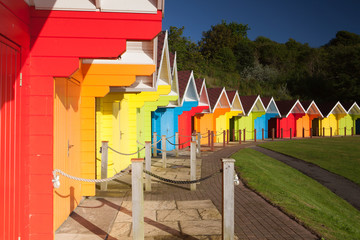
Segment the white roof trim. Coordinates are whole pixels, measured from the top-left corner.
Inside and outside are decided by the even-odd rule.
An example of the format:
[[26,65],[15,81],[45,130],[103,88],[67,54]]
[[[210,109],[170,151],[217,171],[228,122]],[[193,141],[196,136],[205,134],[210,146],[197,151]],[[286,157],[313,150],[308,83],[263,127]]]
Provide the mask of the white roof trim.
[[337,106],[338,105],[343,109],[346,114],[348,114],[348,112],[346,110],[339,101],[334,105],[334,106],[331,111],[330,111],[326,117],[326,118],[330,116]]
[[[177,62],[177,54],[175,51],[174,56],[175,54],[174,59],[174,60],[172,72],[172,77],[173,81],[175,78],[176,89],[178,97],[179,96],[177,100],[178,106],[181,106],[180,103],[179,86],[178,79]],[[170,66],[171,68],[171,63]]]
[[[166,30],[164,40],[164,44],[162,50],[161,57],[158,69],[156,81],[155,86],[157,87],[159,83],[161,73],[164,62],[164,58],[166,61],[165,65],[166,63],[167,76],[169,80],[168,84],[166,85],[171,85],[172,79],[171,71],[170,56],[168,46],[168,33]],[[163,81],[164,83],[166,82],[164,81]],[[160,84],[163,85],[165,84]]]
[[183,97],[181,101],[181,106],[182,106],[185,100],[187,91],[188,91],[190,85],[192,82],[195,92],[196,101],[198,101],[199,103],[200,100],[198,92],[197,92],[195,80],[193,75],[193,71],[191,71],[191,73],[185,89],[184,92]]
[[216,109],[223,94],[225,94],[225,96],[227,100],[229,106],[231,109],[231,104],[228,97],[226,93],[225,87],[223,87],[222,91],[219,96],[214,108],[213,111],[215,111],[215,109]]
[[[349,112],[351,112],[353,108],[357,108],[360,112],[360,107],[359,106],[355,101],[353,104],[349,109],[348,114],[352,114]],[[357,115],[356,113],[355,115]]]
[[265,113],[266,111],[262,101],[261,100],[260,95],[258,95],[252,106],[247,114],[248,116],[250,112],[251,113],[257,102],[258,101],[260,101],[262,107]]
[[234,96],[233,100],[231,104],[231,108],[233,109],[233,105],[235,101],[237,95],[238,100],[240,104],[241,110],[243,113],[244,115],[244,109],[242,105],[242,103],[240,99],[240,97],[238,93],[238,90],[236,90],[236,92]]
[[323,119],[323,114],[322,113],[316,104],[314,100],[310,103],[310,104],[308,108],[307,107],[306,112],[307,114],[312,105],[314,105],[320,114]]
[[297,100],[293,106],[287,114],[286,117],[286,119],[293,110],[297,103],[299,104],[305,115],[306,112],[299,100]]
[[209,111],[211,112],[211,108],[210,101],[209,99],[207,90],[205,82],[205,78],[204,77],[202,85],[200,90],[199,97],[200,99],[200,97],[204,90],[206,95],[207,101],[207,106],[209,107]]
[[267,107],[265,111],[266,113],[271,104],[271,102],[273,102],[276,108],[277,112],[279,116],[281,115],[276,103],[276,102],[272,96]]

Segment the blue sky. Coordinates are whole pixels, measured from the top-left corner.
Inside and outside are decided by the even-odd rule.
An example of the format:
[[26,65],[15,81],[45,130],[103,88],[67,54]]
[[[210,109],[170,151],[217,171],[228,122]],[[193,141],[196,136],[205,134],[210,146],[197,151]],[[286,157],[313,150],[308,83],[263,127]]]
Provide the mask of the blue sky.
[[259,36],[263,36],[280,43],[285,43],[290,37],[302,43],[307,43],[313,47],[318,47],[325,44],[330,40],[335,37],[337,31],[344,30],[359,34],[360,36],[360,0],[244,0],[169,0],[165,0],[165,16],[163,20],[163,30],[168,30],[170,26],[185,27],[184,36],[188,37],[193,41],[197,42],[201,39],[203,31],[209,30],[211,26],[219,23],[223,20],[244,24],[248,24],[251,30],[248,31],[248,36],[252,41]]

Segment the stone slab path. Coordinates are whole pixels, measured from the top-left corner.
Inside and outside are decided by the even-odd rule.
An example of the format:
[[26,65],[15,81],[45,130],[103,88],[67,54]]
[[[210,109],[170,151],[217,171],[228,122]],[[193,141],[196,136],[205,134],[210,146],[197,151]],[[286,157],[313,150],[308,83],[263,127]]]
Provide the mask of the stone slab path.
[[[163,182],[153,179],[151,192],[144,192],[145,216],[145,225],[146,239],[153,240],[187,239],[216,240],[221,239],[222,185],[222,175],[219,173],[197,185],[197,191],[189,191],[189,185],[177,185]],[[83,200],[69,218],[55,233],[55,240],[110,239],[132,239],[131,220],[131,176],[127,175],[109,184],[107,192],[97,191],[97,196]],[[235,187],[235,235],[240,239],[318,239],[318,237],[290,218],[278,209],[267,202],[258,195],[241,184]],[[223,149],[220,145],[215,148],[215,152],[211,152],[205,148],[201,159],[197,165],[198,169],[197,173],[198,177],[204,177],[219,171],[222,166],[220,158],[227,158],[242,148],[253,146],[255,143],[248,142],[240,145],[234,143]],[[161,168],[161,158],[154,158],[154,163],[151,171],[166,178],[177,180],[188,180],[190,176],[189,159],[189,154],[183,153],[177,158],[169,156],[169,166],[166,170]]]

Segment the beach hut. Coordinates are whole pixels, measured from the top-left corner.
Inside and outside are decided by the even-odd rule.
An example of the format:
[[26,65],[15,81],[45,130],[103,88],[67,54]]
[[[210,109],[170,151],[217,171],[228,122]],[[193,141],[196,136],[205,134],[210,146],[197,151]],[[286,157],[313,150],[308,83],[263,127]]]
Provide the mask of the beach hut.
[[[136,152],[143,147],[144,141],[151,141],[151,111],[155,110],[158,106],[164,106],[168,105],[170,101],[174,101],[178,98],[177,94],[171,94],[171,84],[172,81],[170,67],[170,58],[167,45],[167,36],[166,32],[161,32],[154,41],[148,41],[132,42],[125,53],[123,58],[116,61],[118,65],[129,65],[133,64],[134,68],[141,68],[147,64],[159,62],[158,70],[153,74],[149,76],[137,76],[135,83],[128,87],[111,87],[109,94],[102,98],[97,98],[97,122],[97,143],[99,147],[102,141],[108,141],[110,146],[120,152],[128,154]],[[131,155],[120,155],[115,153],[111,153],[108,158],[108,175],[111,176],[117,172],[127,167],[130,163],[131,158],[144,156],[142,151],[137,154]],[[155,60],[158,54],[154,54],[154,48],[161,52],[160,57],[160,61]],[[99,175],[101,166],[98,163],[97,167]],[[102,157],[99,152],[98,158]]]
[[345,109],[339,101],[329,101],[327,102],[318,102],[317,104],[320,110],[323,115],[323,117],[320,121],[319,125],[320,129],[320,136],[329,136],[340,135],[339,128],[339,121],[347,115],[347,111]]
[[342,106],[344,107],[347,112],[347,115],[343,118],[340,119],[339,124],[339,135],[345,135],[360,134],[359,130],[360,116],[360,109],[356,102],[347,102],[341,101]]
[[234,128],[235,126],[236,131],[241,130],[242,130],[242,139],[245,133],[245,140],[254,139],[254,129],[256,129],[256,137],[261,139],[262,129],[260,122],[257,122],[256,126],[255,124],[255,120],[265,114],[265,108],[263,104],[259,95],[255,96],[240,96],[240,100],[244,111],[244,115],[240,117],[235,117]]
[[316,101],[302,101],[304,100],[300,101],[301,104],[305,110],[305,115],[297,120],[296,123],[297,133],[295,134],[299,137],[309,137],[310,135],[315,136],[319,136],[319,130],[320,132],[319,123],[320,119],[324,117],[323,116],[321,112],[315,102]]
[[208,129],[205,128],[205,125],[201,125],[200,123],[200,119],[205,115],[203,114],[207,114],[211,113],[211,110],[209,96],[207,90],[206,83],[205,79],[196,79],[195,81],[200,100],[199,105],[200,106],[207,106],[207,108],[206,108],[201,112],[196,113],[194,117],[194,130],[199,133],[201,133],[201,144],[205,144],[208,143]]
[[[218,128],[218,125],[222,126],[226,126],[224,130],[231,135],[227,137],[229,137],[229,141],[235,141],[236,138],[238,141],[238,130],[236,133],[234,126],[234,122],[235,116],[242,116],[243,114],[243,109],[239,96],[238,91],[233,90],[231,91],[226,91],[229,100],[231,105],[231,111],[227,112],[223,115],[218,118],[219,122],[223,122],[220,124],[216,123]],[[220,131],[222,130],[221,128]]]
[[[92,70],[81,60],[92,58],[118,58],[126,49],[126,41],[134,39],[151,40],[161,31],[162,15],[162,1],[158,1],[154,6],[154,1],[144,0],[142,4],[137,5],[128,0],[121,3],[109,2],[103,5],[93,1],[30,1],[16,0],[8,1],[0,0],[0,12],[1,76],[8,75],[1,83],[1,102],[1,128],[2,136],[0,161],[2,166],[8,166],[0,169],[0,174],[3,178],[0,182],[0,198],[1,208],[6,210],[1,212],[0,228],[2,239],[53,239],[56,230],[80,201],[82,196],[92,196],[95,192],[95,184],[77,183],[60,176],[61,183],[60,188],[54,190],[51,180],[53,176],[52,171],[56,168],[74,176],[93,179],[95,174],[95,97],[105,95],[111,86],[123,86],[130,85],[136,80],[130,71],[126,76],[125,68],[113,70],[112,81],[89,76]],[[3,73],[5,69],[14,71],[10,74]],[[108,71],[97,72],[108,76]]]
[[280,118],[270,119],[269,124],[269,128],[275,128],[276,134],[278,138],[283,138],[298,137],[296,129],[296,124],[297,120],[305,115],[305,110],[301,104],[299,100],[284,100],[280,101],[276,101],[276,104],[280,113]]
[[[214,133],[214,142],[220,141],[220,138],[222,138],[222,132],[216,132],[217,127],[216,124],[216,120],[219,116],[223,115],[231,110],[231,105],[227,96],[225,88],[208,88],[207,91],[209,99],[211,112],[198,116],[197,119],[199,126],[201,126],[200,132],[203,134],[209,131],[213,131]],[[205,141],[205,139],[202,140]]]
[[[280,117],[280,113],[273,97],[261,97],[261,100],[265,108],[265,114],[255,119],[255,127],[256,125],[258,129],[261,129],[261,133],[259,130],[259,134],[257,131],[257,137],[262,137],[262,131],[264,131],[264,138],[268,138],[272,137],[272,128],[269,128],[269,120],[271,119]],[[275,130],[274,133],[275,135]]]
[[[178,99],[174,101],[170,101],[166,107],[159,107],[151,113],[151,119],[152,133],[156,132],[158,141],[162,135],[165,135],[168,140],[172,143],[175,143],[175,130],[174,111],[176,107],[180,106],[180,99],[178,96]],[[176,51],[174,54],[170,52],[170,61],[172,78],[171,91],[178,95],[179,95],[178,75],[177,68],[176,55]],[[167,151],[173,150],[175,145],[167,144]],[[158,148],[161,148],[161,141],[157,145]]]

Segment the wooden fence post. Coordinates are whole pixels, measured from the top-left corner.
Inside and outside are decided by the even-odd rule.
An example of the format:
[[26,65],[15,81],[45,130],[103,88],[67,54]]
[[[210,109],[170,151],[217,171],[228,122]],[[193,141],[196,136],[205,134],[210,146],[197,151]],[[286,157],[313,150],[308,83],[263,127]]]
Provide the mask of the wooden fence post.
[[332,137],[332,127],[330,127],[330,137]]
[[262,139],[264,142],[264,128],[262,128]]
[[241,144],[241,130],[239,130],[239,144]]
[[167,162],[166,164],[167,159],[165,158],[167,158],[166,153],[166,135],[162,135],[161,141],[162,149],[162,160],[163,168],[166,168]]
[[244,129],[243,132],[243,142],[247,141],[246,140],[246,129]]
[[256,129],[254,129],[254,142],[256,142]]
[[[191,141],[190,158],[190,181],[196,180],[196,143],[195,141]],[[196,183],[192,183],[194,184],[190,184],[190,189],[191,191],[195,191],[196,189]]]
[[292,128],[290,128],[290,141],[292,138]]
[[283,128],[281,128],[281,139],[283,139]]
[[229,129],[226,130],[226,134],[227,136],[226,135],[227,141],[227,146],[229,143]]
[[312,138],[313,134],[312,128],[310,128],[310,138]]
[[131,158],[132,166],[132,219],[133,235],[133,239],[144,239],[144,204],[143,181],[143,165],[144,159],[140,158]]
[[226,132],[227,131],[223,130],[223,148],[225,148],[226,138]]
[[[149,141],[145,141],[145,170],[146,170],[150,172],[151,170],[151,142]],[[145,176],[146,181],[145,182],[145,191],[150,192],[151,190],[151,176],[147,174]]]
[[211,131],[211,151],[214,151],[214,133],[215,132]]
[[272,129],[272,141],[274,141],[275,133],[275,129],[273,127]]
[[[108,141],[102,141],[101,154],[101,179],[103,179],[107,178],[108,168]],[[100,187],[102,191],[106,191],[107,189],[107,182],[102,182],[100,186]]]
[[208,145],[210,148],[211,144],[211,132],[212,131],[208,130]]
[[305,130],[306,129],[302,128],[302,136],[304,139],[305,135]]
[[175,148],[176,152],[175,150],[175,156],[178,157],[179,155],[179,134],[177,131],[175,134]]
[[201,155],[201,137],[202,137],[200,132],[198,132],[197,135],[198,135],[197,144],[197,155],[200,159]]
[[235,197],[234,190],[234,164],[235,160],[233,159],[222,159],[223,165],[223,218],[222,224],[223,222],[223,228],[222,226],[223,231],[222,236],[223,234],[223,240],[233,240],[234,238],[234,195]]
[[153,146],[154,144],[153,149],[153,156],[156,157],[157,157],[157,132],[154,132],[153,135]]

